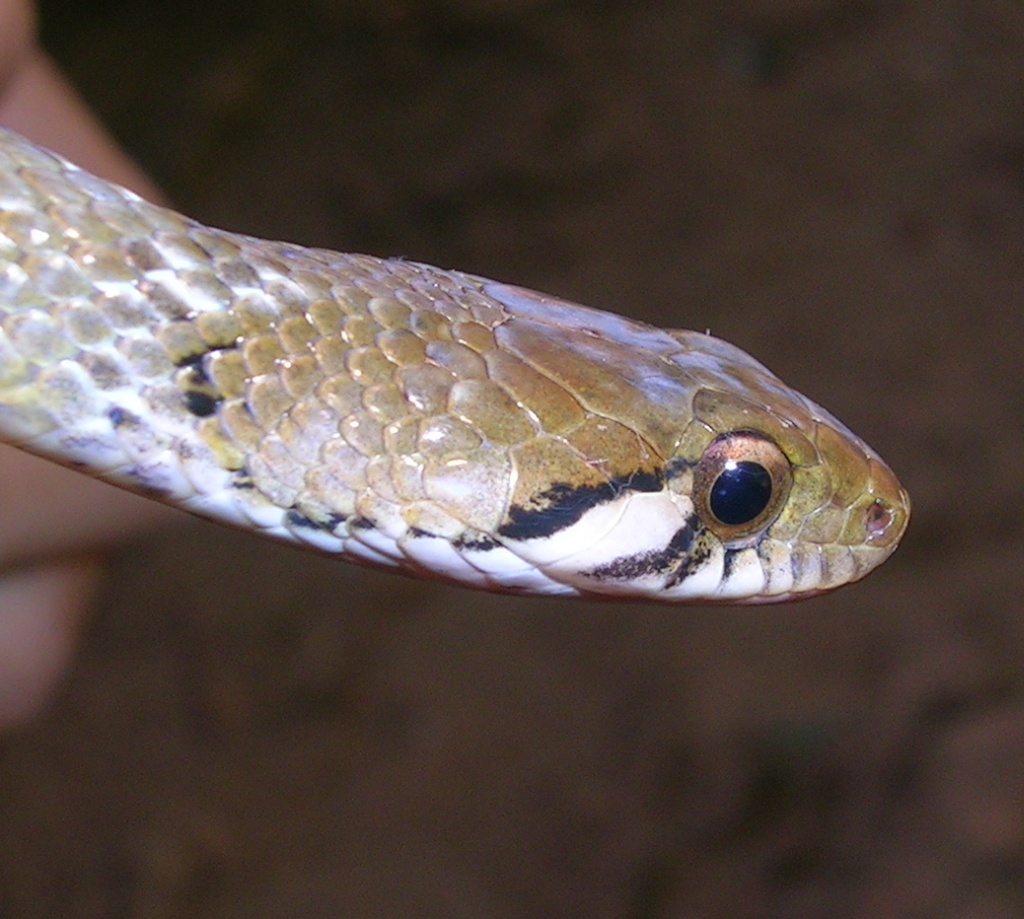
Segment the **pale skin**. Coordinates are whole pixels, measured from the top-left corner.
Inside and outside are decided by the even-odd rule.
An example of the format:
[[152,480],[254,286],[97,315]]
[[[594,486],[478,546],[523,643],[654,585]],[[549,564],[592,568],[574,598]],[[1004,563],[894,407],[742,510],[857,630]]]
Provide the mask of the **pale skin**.
[[[0,732],[29,721],[51,699],[68,662],[103,573],[104,549],[122,538],[176,516],[165,508],[0,444]],[[161,200],[161,194],[117,146],[34,39],[34,12],[28,0],[0,0],[0,122],[111,180],[129,187],[152,200]]]

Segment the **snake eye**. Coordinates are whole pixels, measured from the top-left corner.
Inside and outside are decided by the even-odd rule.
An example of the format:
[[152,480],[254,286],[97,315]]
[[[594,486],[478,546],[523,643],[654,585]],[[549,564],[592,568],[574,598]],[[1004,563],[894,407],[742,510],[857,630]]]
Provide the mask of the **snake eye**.
[[709,529],[725,543],[741,542],[763,531],[778,515],[788,494],[792,479],[789,461],[778,446],[765,436],[754,432],[739,431],[721,435],[708,446],[694,470],[694,501],[698,514]]
[[713,515],[720,521],[728,525],[743,525],[757,518],[767,506],[771,498],[772,484],[770,475],[764,467],[753,461],[738,461],[728,460],[712,487],[709,502]]

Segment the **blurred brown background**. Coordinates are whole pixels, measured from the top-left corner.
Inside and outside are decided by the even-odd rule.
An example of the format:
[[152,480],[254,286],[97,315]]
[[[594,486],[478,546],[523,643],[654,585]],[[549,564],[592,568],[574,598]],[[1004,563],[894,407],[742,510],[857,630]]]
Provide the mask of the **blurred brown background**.
[[897,557],[863,584],[796,606],[742,610],[600,606],[492,597],[371,573],[200,524],[123,548],[76,664],[54,706],[32,726],[0,741],[0,917],[248,917],[930,917],[996,918],[1024,916],[1024,375],[1021,368],[1024,214],[1024,5],[1018,2],[563,2],[471,0],[234,0],[51,2],[42,4],[45,42],[113,130],[184,211],[215,225],[298,242],[411,257],[517,282],[666,325],[709,329],[754,353],[788,382],[826,405],[882,452],[914,495],[916,517]]

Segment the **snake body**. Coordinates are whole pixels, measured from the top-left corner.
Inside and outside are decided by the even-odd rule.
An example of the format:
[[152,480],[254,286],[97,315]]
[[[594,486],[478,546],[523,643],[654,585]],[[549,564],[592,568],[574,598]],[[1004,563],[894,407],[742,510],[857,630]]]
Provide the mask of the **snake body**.
[[68,466],[211,518],[364,563],[510,593],[641,598],[678,602],[762,602],[808,596],[860,578],[892,553],[909,519],[908,495],[879,456],[826,411],[794,391],[738,348],[702,333],[661,329],[492,280],[406,261],[312,249],[211,229],[100,179],[9,131],[0,133],[0,439]]

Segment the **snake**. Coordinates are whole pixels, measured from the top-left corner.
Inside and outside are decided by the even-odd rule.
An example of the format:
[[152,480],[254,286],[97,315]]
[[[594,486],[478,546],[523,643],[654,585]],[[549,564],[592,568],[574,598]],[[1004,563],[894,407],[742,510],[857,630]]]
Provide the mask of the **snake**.
[[773,602],[814,596],[861,578],[893,553],[910,519],[909,495],[880,456],[827,411],[791,388],[739,348],[703,332],[663,329],[510,284],[405,260],[308,248],[210,228],[95,176],[11,131],[0,129],[0,440],[97,478],[214,520],[363,564],[507,594],[708,604]]

